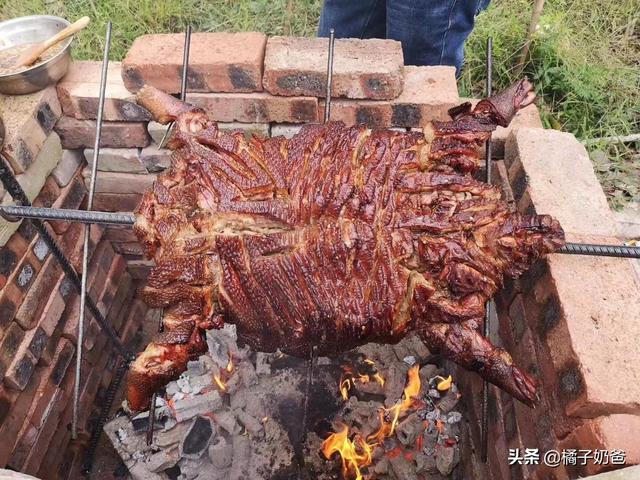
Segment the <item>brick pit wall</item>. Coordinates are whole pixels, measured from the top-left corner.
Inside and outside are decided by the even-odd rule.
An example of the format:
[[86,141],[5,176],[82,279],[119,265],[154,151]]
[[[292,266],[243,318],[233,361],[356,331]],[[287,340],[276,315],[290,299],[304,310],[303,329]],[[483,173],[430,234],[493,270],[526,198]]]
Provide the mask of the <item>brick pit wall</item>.
[[[637,437],[640,433],[640,351],[640,314],[638,266],[627,260],[552,255],[518,280],[508,282],[496,298],[497,317],[492,324],[492,341],[510,351],[517,363],[541,381],[541,405],[533,411],[492,387],[490,393],[489,465],[479,462],[481,380],[461,370],[458,374],[470,420],[464,436],[464,479],[577,478],[612,466],[546,469],[536,465],[507,465],[507,449],[617,448],[627,451],[627,464],[640,463]],[[46,478],[76,478],[92,424],[114,372],[117,357],[94,321],[88,316],[83,373],[80,440],[70,441],[70,426],[79,298],[29,222],[10,223],[0,219],[0,443],[0,465]],[[321,57],[327,40],[268,38],[259,33],[194,33],[191,50],[188,100],[205,108],[224,130],[240,129],[249,134],[293,136],[303,123],[322,121],[326,60]],[[85,208],[97,113],[100,66],[98,62],[75,62],[59,85],[22,97],[0,97],[0,111],[8,131],[3,152],[34,205],[64,208]],[[618,242],[616,225],[583,147],[572,135],[543,129],[537,110],[534,105],[520,112],[509,129],[498,128],[493,137],[495,155],[494,182],[501,185],[506,199],[522,212],[551,213],[559,219],[571,241]],[[145,83],[178,93],[182,57],[183,35],[149,35],[137,38],[124,61],[110,64],[94,209],[108,211],[132,211],[157,174],[169,166],[169,152],[156,148],[165,130],[134,102],[132,93]],[[332,119],[374,127],[419,128],[432,119],[446,119],[446,110],[460,102],[452,67],[404,67],[398,42],[337,40],[334,85]],[[147,309],[135,293],[151,267],[130,229],[93,226],[88,290],[124,342],[135,342]],[[81,264],[81,225],[48,221],[49,229],[79,271]],[[3,204],[12,199],[0,188]],[[347,60],[357,54],[366,61]]]

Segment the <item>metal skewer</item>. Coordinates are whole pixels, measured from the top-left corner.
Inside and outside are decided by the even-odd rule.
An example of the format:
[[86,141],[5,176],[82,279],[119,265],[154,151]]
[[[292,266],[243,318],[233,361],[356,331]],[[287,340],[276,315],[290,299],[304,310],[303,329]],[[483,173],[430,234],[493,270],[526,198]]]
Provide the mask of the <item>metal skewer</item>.
[[47,220],[74,221],[81,223],[124,225],[133,225],[135,222],[135,217],[132,213],[124,212],[104,212],[79,210],[50,208],[26,206],[0,206],[0,216],[9,221],[19,221],[19,218],[25,218]]
[[[79,408],[81,372],[84,344],[85,303],[87,295],[88,264],[91,223],[86,223],[84,229],[83,252],[81,286],[79,313],[79,322],[78,326],[74,393],[72,427],[72,438],[76,439],[77,435]],[[103,56],[96,129],[93,154],[93,160],[87,206],[88,211],[92,210],[95,191],[102,127],[106,89],[106,82],[108,71],[112,24],[108,21],[106,31],[105,46]]]
[[324,109],[324,113],[323,122],[325,123],[329,122],[331,106],[332,84],[333,66],[334,52],[335,36],[335,32],[333,28],[330,29],[329,42],[328,52],[327,71],[326,96]]
[[[488,408],[489,390],[490,386],[488,380],[483,380],[481,414],[481,458],[483,462],[487,463],[488,451],[488,441],[489,415]],[[489,98],[492,94],[492,37],[488,37],[486,45],[486,98]],[[491,184],[492,150],[491,136],[486,142],[485,161],[486,177],[485,179],[487,184]],[[488,300],[485,306],[485,315],[483,329],[483,334],[485,338],[489,338],[491,315],[493,300]]]
[[[182,101],[186,101],[186,96],[188,72],[188,67],[190,52],[190,45],[192,29],[191,25],[187,25],[185,35],[183,57],[183,63],[181,75],[181,85],[180,98]],[[152,396],[149,411],[148,424],[146,434],[146,444],[150,446],[153,442],[153,436],[155,420],[155,410],[156,406],[157,392],[154,392]],[[174,122],[171,122],[162,138],[158,148],[162,148]],[[162,311],[161,313],[158,328],[158,332],[163,332]]]
[[[180,99],[185,102],[186,96],[188,67],[190,51],[191,29],[191,25],[187,25],[185,36],[183,56],[183,61],[181,83]],[[158,146],[158,149],[162,149],[174,124],[173,120],[169,124]]]

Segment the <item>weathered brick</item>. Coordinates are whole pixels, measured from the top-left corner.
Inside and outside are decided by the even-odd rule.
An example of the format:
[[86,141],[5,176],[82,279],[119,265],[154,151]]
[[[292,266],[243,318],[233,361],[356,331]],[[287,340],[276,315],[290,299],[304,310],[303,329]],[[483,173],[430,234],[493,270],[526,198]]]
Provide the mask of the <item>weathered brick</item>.
[[[100,147],[126,148],[143,147],[148,145],[150,141],[146,128],[146,124],[142,122],[103,122],[101,136]],[[57,122],[55,128],[62,141],[62,147],[66,149],[88,148],[92,148],[95,142],[96,124],[96,120],[81,120],[66,116],[62,116]]]
[[32,203],[34,206],[50,208],[53,204],[60,194],[60,189],[54,179],[51,175],[47,177],[43,186],[39,193]]
[[[109,172],[103,172],[96,178],[95,193],[121,194],[136,194],[141,195],[145,190],[151,186],[157,175],[149,174],[141,175],[129,173]],[[85,179],[85,183],[88,187],[91,172],[87,168],[82,172]]]
[[266,123],[252,123],[230,122],[218,122],[218,128],[222,131],[231,132],[242,131],[245,135],[245,137],[249,138],[253,135],[256,135],[266,137],[270,136],[270,124]]
[[148,278],[151,269],[156,264],[152,261],[148,260],[132,260],[128,262],[127,268],[129,272],[133,278],[139,280]]
[[[526,191],[537,213],[542,214],[550,214],[559,220],[570,241],[574,234],[616,236],[616,225],[601,187],[596,177],[589,157],[583,146],[573,135],[555,130],[546,130],[535,128],[519,128],[510,135],[505,146],[505,163],[507,164],[514,194],[517,201],[520,192]],[[519,177],[522,184],[521,188],[513,184]],[[526,206],[518,205],[522,209]]]
[[28,242],[17,232],[11,236],[9,240],[4,246],[0,247],[0,278],[3,278],[2,285],[3,287],[7,279],[13,272],[18,263],[27,250],[28,246]]
[[[64,209],[79,209],[83,202],[88,191],[81,176],[76,174],[76,177],[65,187],[61,190],[61,194],[53,206],[53,208]],[[50,221],[49,223],[56,234],[60,235],[66,232],[71,224],[71,222],[59,221]]]
[[78,169],[85,161],[82,149],[71,150],[65,149],[62,154],[62,156],[58,164],[51,173],[51,174],[57,183],[61,188],[66,186],[69,183],[76,173]]
[[4,378],[4,383],[11,388],[18,390],[24,390],[30,379],[36,364],[38,360],[30,353],[27,342],[23,342],[17,352],[12,362],[8,368]]
[[[619,414],[614,414],[590,420],[575,430],[565,439],[561,443],[561,448],[566,449],[599,450],[607,450],[610,454],[612,450],[625,451],[625,465],[634,465],[640,463],[640,443],[638,439],[640,432],[640,417],[635,415]],[[612,465],[610,456],[608,464],[596,464],[591,457],[585,466],[578,465],[571,467],[572,478],[578,475],[582,476],[591,475],[614,468],[619,468],[622,464]]]
[[[62,110],[65,115],[80,119],[88,119],[93,120],[97,118],[100,88],[101,68],[101,62],[95,61],[75,61],[71,65],[66,75],[57,85],[57,90]],[[125,87],[122,79],[120,62],[110,62],[107,77],[104,108],[104,121],[145,121],[150,119],[149,112],[135,103],[135,98]]]
[[[459,103],[454,68],[441,66],[407,66],[404,70],[404,89],[398,98],[388,101],[354,100],[336,99],[331,106],[330,119],[343,121],[347,125],[363,124],[373,128],[404,127],[421,127],[433,120],[449,120],[447,110]],[[324,102],[319,102],[319,109],[324,110]]]
[[6,331],[0,342],[0,377],[4,376],[5,373],[16,355],[24,337],[24,331],[17,323],[12,322],[6,330]]
[[[145,173],[146,175],[147,171],[141,162],[140,153],[138,148],[101,148],[99,153],[97,170],[101,172]],[[92,148],[83,150],[85,157],[90,168],[92,168],[94,151]],[[152,147],[146,147],[147,149]]]
[[[336,39],[335,44],[335,53],[333,69],[332,95],[338,97],[380,99],[385,100],[396,98],[403,91],[403,56],[400,42],[393,40],[371,39]],[[266,90],[275,95],[294,96],[311,96],[322,97],[326,96],[326,75],[328,48],[328,38],[283,37],[275,36],[268,39],[265,55],[263,84]]]
[[112,242],[133,242],[137,241],[137,236],[133,232],[131,228],[127,226],[122,226],[114,225],[106,227],[104,234],[104,238]]
[[318,118],[318,102],[316,97],[279,97],[262,92],[260,93],[240,93],[236,94],[222,93],[193,93],[187,94],[187,102],[199,106],[206,110],[211,120],[222,122],[262,123],[273,122],[285,123],[289,122],[294,123],[316,122]]
[[[258,32],[248,32],[234,33],[218,32],[216,33],[194,33],[191,37],[187,90],[201,92],[246,92],[261,91],[264,53],[267,36]],[[146,83],[169,93],[180,93],[180,84],[184,45],[184,34],[152,34],[139,36],[134,42],[122,63],[122,77],[126,88],[133,92],[138,91]]]
[[[640,302],[637,301],[640,281],[635,274],[630,260],[601,257],[588,257],[553,255],[548,260],[550,276],[556,289],[558,302],[557,313],[548,313],[554,309],[549,303],[536,320],[545,324],[546,340],[559,381],[559,389],[565,404],[567,414],[583,417],[592,417],[612,412],[640,413],[640,371],[629,366],[640,364],[640,351],[637,347],[637,340],[640,336]],[[584,243],[610,243],[616,240],[599,237],[580,237]],[[612,371],[623,375],[624,381],[612,381]],[[549,319],[549,315],[558,315],[558,319]]]
[[141,150],[140,155],[140,160],[148,172],[155,173],[163,171],[170,166],[171,160],[171,151],[167,149],[158,149],[156,145],[149,145]]
[[94,202],[93,206],[95,210],[103,211],[122,212],[131,212],[135,210],[140,203],[142,197],[142,193],[95,193]]
[[[30,201],[33,201],[41,190],[47,178],[57,163],[61,156],[62,151],[59,137],[53,131],[44,139],[39,151],[30,164],[28,169],[16,177],[19,183]],[[15,231],[19,228],[22,222],[8,222],[0,217],[0,245],[4,245]],[[2,204],[16,204],[7,192],[2,200]]]
[[53,335],[53,333],[64,311],[66,303],[64,298],[60,291],[61,286],[65,280],[64,275],[61,275],[53,288],[52,292],[44,306],[39,322],[39,326],[44,329],[49,336]]
[[16,173],[22,173],[26,171],[36,158],[45,140],[61,113],[61,109],[54,87],[49,87],[31,94],[14,96],[0,95],[0,115],[3,119],[5,128],[5,141],[2,152]]
[[54,357],[55,361],[50,371],[49,376],[51,382],[57,386],[60,386],[62,382],[73,357],[75,353],[75,348],[73,344],[66,339],[61,339]]
[[142,245],[138,242],[119,242],[113,244],[115,250],[119,253],[125,255],[144,255],[144,249]]
[[15,316],[15,321],[19,323],[25,330],[30,330],[36,325],[46,305],[45,301],[49,296],[62,270],[57,259],[52,256],[50,256],[36,276],[35,280],[26,294],[22,303]]

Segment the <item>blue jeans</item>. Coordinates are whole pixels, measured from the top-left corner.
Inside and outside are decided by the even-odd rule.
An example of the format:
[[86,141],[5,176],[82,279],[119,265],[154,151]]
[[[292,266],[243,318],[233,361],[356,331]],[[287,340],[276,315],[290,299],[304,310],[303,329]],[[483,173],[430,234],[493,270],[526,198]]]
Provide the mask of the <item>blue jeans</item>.
[[464,57],[464,42],[473,29],[475,16],[488,6],[490,0],[325,0],[319,24],[318,36],[328,37],[330,28],[334,28],[336,38],[386,38],[401,41],[406,65],[454,65],[459,75]]

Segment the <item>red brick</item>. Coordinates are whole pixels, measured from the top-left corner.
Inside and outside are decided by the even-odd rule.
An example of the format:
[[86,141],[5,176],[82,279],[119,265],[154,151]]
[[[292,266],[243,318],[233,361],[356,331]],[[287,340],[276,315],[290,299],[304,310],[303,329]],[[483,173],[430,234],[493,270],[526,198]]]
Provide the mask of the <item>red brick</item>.
[[33,202],[33,205],[39,207],[51,207],[56,200],[60,194],[60,189],[52,176],[49,176],[45,181],[44,185],[37,196]]
[[[404,90],[398,98],[388,101],[354,100],[337,99],[332,102],[330,119],[342,121],[348,125],[362,124],[374,128],[403,127],[421,127],[433,120],[449,120],[448,110],[459,103],[455,74],[455,69],[451,67],[435,66],[421,67],[409,66],[404,69],[405,73]],[[324,110],[324,102],[320,102],[319,106],[320,110]]]
[[[100,146],[103,147],[126,148],[139,147],[146,147],[150,141],[146,128],[146,124],[142,122],[103,122]],[[66,149],[87,148],[93,148],[95,140],[96,120],[81,120],[66,116],[62,116],[58,121],[55,128],[62,142],[62,147]]]
[[61,339],[55,353],[53,367],[49,370],[49,377],[52,383],[57,386],[61,385],[71,362],[74,357],[75,351],[74,345],[69,341],[65,339]]
[[3,377],[14,357],[18,351],[24,337],[24,331],[16,322],[11,322],[0,342],[0,377]]
[[279,97],[262,92],[260,93],[241,93],[237,94],[221,93],[192,93],[187,95],[187,102],[199,106],[206,110],[211,120],[222,122],[235,122],[258,123],[262,122],[297,123],[318,122],[318,102],[316,97]]
[[[635,415],[615,414],[590,420],[573,432],[561,442],[561,448],[566,449],[607,450],[623,450],[626,454],[626,466],[640,464],[640,443],[638,439],[640,435],[640,417]],[[577,466],[571,470],[572,476],[578,474],[582,476],[587,475],[593,475],[602,471],[620,468],[620,465],[595,465],[592,459],[585,466]]]
[[15,316],[15,320],[26,330],[32,329],[37,324],[46,304],[46,300],[49,296],[62,270],[57,259],[51,255],[38,273],[36,278],[25,297]]
[[29,382],[38,359],[33,356],[29,349],[29,345],[27,341],[23,341],[14,358],[8,368],[4,378],[4,382],[8,387],[23,391]]
[[[556,289],[560,307],[555,320],[547,319],[546,339],[559,380],[559,390],[566,405],[567,414],[583,417],[594,417],[613,411],[629,413],[640,413],[640,371],[632,366],[640,365],[640,351],[636,340],[640,337],[640,304],[637,300],[640,287],[640,281],[636,276],[630,260],[599,257],[587,257],[555,255],[548,259],[550,274]],[[592,237],[581,237],[582,241],[589,243],[611,243],[611,239]],[[620,376],[618,381],[612,379],[612,374]]]
[[[95,193],[123,194],[140,194],[150,187],[155,179],[157,175],[149,174],[140,174],[113,172],[101,172],[97,177]],[[85,184],[89,184],[90,170],[86,169],[82,172],[85,179]]]
[[20,303],[22,297],[22,293],[12,282],[0,289],[0,336],[4,335],[5,331],[11,324]]
[[125,212],[131,212],[137,209],[142,197],[142,193],[96,193],[94,199],[94,209],[100,211]]
[[[262,90],[262,72],[266,37],[263,33],[253,32],[230,33],[220,32],[216,33],[194,33],[191,37],[187,90],[194,92],[250,92]],[[136,92],[145,84],[151,85],[168,93],[180,93],[180,82],[183,59],[184,34],[152,34],[139,36],[134,42],[122,63],[122,76],[125,86],[131,91]]]
[[144,255],[144,249],[140,243],[136,242],[114,242],[113,246],[116,251],[124,255],[140,255],[140,256]]
[[29,244],[22,236],[19,232],[15,232],[4,246],[0,247],[0,277],[4,279],[6,284],[6,280],[13,272],[18,263],[27,251]]
[[591,161],[584,147],[573,135],[555,130],[546,130],[535,128],[519,128],[510,135],[505,146],[505,162],[508,167],[514,195],[518,202],[526,191],[534,208],[536,213],[552,215],[559,220],[570,241],[576,235],[599,235],[612,237],[616,235],[616,225],[599,182],[595,175]]
[[[93,61],[75,61],[71,65],[66,75],[57,85],[57,92],[64,115],[70,116],[79,119],[97,119],[101,72],[101,62]],[[136,104],[134,96],[126,89],[122,80],[121,69],[121,63],[111,61],[109,65],[105,95],[104,114],[104,121],[145,121],[150,120],[149,112]]]
[[0,99],[0,115],[3,119],[5,128],[5,141],[1,152],[9,162],[15,173],[19,174],[25,172],[34,161],[43,145],[48,134],[59,117],[61,110],[54,87],[49,87],[38,92],[26,95],[10,96],[3,95]]
[[[87,190],[81,176],[77,175],[67,186],[62,189],[59,197],[53,205],[54,208],[67,209],[79,209],[86,195]],[[70,222],[58,221],[50,221],[49,223],[56,234],[60,235],[67,231],[70,225]]]
[[138,241],[137,236],[133,232],[131,228],[127,226],[108,226],[105,230],[104,234],[104,238],[112,242],[134,242]]
[[40,316],[39,326],[45,330],[49,336],[51,336],[56,327],[65,308],[65,300],[60,292],[60,288],[65,279],[65,275],[61,275],[53,288],[52,292],[43,309],[41,317]]
[[[371,39],[336,39],[335,44],[335,54],[333,68],[332,94],[337,97],[362,98],[385,100],[396,98],[403,90],[403,56],[400,42],[393,40]],[[265,89],[274,95],[295,96],[326,96],[326,80],[328,45],[328,38],[282,37],[276,36],[268,38],[265,56],[263,81]]]
[[144,280],[148,278],[149,273],[151,269],[156,264],[151,260],[133,260],[128,262],[127,268],[133,279],[140,280]]

